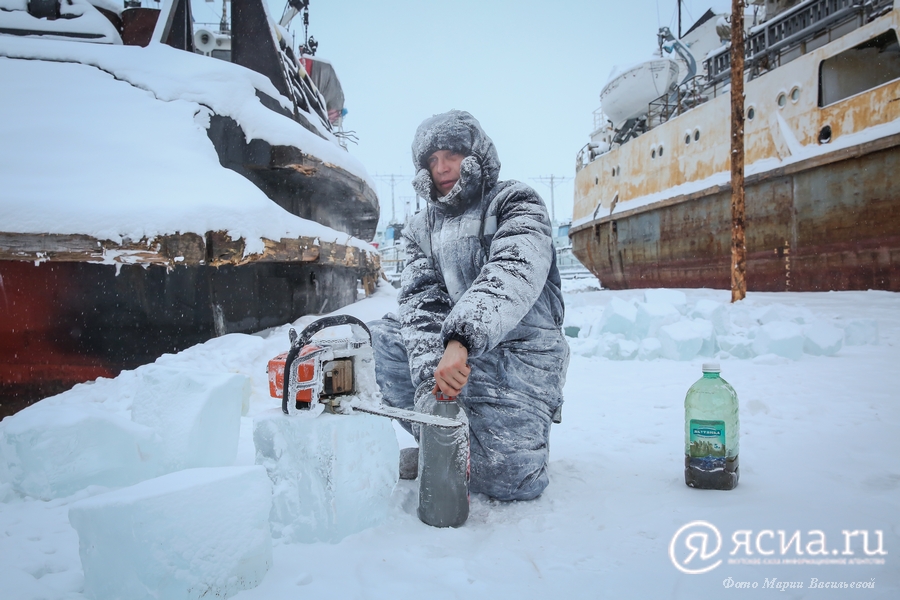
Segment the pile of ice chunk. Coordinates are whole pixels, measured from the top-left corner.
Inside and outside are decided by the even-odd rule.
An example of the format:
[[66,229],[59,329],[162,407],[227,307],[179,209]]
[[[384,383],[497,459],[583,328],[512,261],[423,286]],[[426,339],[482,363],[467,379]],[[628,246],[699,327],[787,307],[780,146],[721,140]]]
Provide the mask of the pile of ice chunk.
[[160,441],[152,429],[103,410],[89,406],[45,406],[38,403],[0,422],[0,480],[10,483],[15,490],[26,495],[46,500],[68,496],[90,485],[117,487],[133,484],[158,474],[158,464],[153,458],[160,456]]
[[[283,415],[279,407],[246,419],[248,402],[253,393],[268,396],[267,379],[229,372],[233,367],[209,363],[216,372],[196,368],[203,353],[195,347],[182,365],[172,357],[107,380],[99,380],[40,402],[0,422],[0,480],[8,495],[17,493],[47,500],[90,495],[70,506],[70,522],[78,533],[86,596],[97,598],[174,598],[228,597],[259,584],[271,564],[273,536],[284,542],[334,541],[385,521],[390,511],[392,493],[398,478],[399,446],[391,420],[360,413]],[[374,401],[378,393],[369,353],[360,352],[356,383],[361,390],[355,401]],[[244,365],[250,372],[265,373],[265,361],[275,353],[266,348]],[[246,452],[253,425],[253,452]]]
[[151,365],[141,369],[130,412],[107,410],[102,403],[40,402],[0,422],[0,477],[20,493],[47,500],[67,496],[91,485],[114,488],[131,485],[143,480],[186,468],[230,465],[234,462],[239,439],[241,411],[250,391],[246,376],[224,373],[211,373]]
[[745,301],[733,304],[700,298],[691,304],[683,291],[666,289],[647,289],[641,298],[629,301],[613,295],[600,314],[575,311],[568,312],[565,325],[567,334],[577,336],[569,340],[573,352],[586,356],[599,356],[614,360],[652,360],[658,358],[685,361],[700,357],[751,359],[758,358],[762,360],[781,357],[798,361],[803,355],[832,356],[846,345],[878,344],[878,329],[874,319],[846,319],[826,317],[814,314],[807,308],[773,304],[760,305]]
[[171,600],[229,597],[259,584],[272,562],[272,541],[268,523],[272,485],[264,469],[256,466],[186,469],[77,502],[69,509],[69,520],[78,533],[86,596],[94,598],[126,598],[136,600],[163,598]]

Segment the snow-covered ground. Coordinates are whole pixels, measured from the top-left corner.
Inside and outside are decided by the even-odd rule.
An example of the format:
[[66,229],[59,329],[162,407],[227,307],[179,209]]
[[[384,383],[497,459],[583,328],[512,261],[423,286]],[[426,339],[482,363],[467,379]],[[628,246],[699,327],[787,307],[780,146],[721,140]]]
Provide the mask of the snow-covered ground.
[[[272,565],[258,586],[235,595],[241,600],[279,598],[751,598],[900,598],[900,450],[898,389],[900,356],[900,294],[883,292],[752,293],[739,305],[728,305],[728,291],[690,290],[657,292],[597,290],[581,281],[566,290],[568,330],[573,353],[568,373],[563,421],[551,433],[551,485],[533,502],[501,503],[473,495],[469,521],[459,529],[439,530],[424,525],[416,518],[416,482],[399,481],[390,497],[388,514],[381,523],[332,543],[274,543]],[[83,598],[85,587],[77,533],[69,521],[69,507],[88,496],[95,505],[108,489],[97,485],[51,501],[22,496],[8,481],[0,482],[0,578],[3,598]],[[730,492],[693,490],[683,484],[683,398],[709,355],[677,361],[667,357],[698,353],[714,354],[741,401],[740,485]],[[251,390],[234,465],[254,464],[253,418],[279,405],[268,396],[265,361],[287,348],[286,326],[256,335],[229,335],[157,360],[158,365],[250,377]],[[26,410],[65,414],[91,410],[129,416],[145,368],[82,386]],[[383,284],[376,295],[343,310],[366,321],[395,308],[395,290]],[[705,344],[712,335],[745,359]],[[410,445],[412,439],[397,428],[400,445]],[[1,439],[12,419],[0,423]]]

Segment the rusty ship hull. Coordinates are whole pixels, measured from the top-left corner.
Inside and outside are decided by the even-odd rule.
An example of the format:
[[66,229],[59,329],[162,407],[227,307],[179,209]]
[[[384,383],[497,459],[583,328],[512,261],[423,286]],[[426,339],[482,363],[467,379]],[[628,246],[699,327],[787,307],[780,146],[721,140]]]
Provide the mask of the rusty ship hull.
[[[745,149],[747,160],[745,187],[746,279],[750,291],[803,291],[877,289],[900,291],[900,146],[900,69],[896,67],[898,16],[889,3],[884,15],[835,23],[818,33],[828,37],[815,47],[810,41],[776,68],[749,78],[745,85]],[[730,288],[731,278],[731,190],[729,178],[730,98],[725,82],[706,89],[711,98],[599,156],[578,170],[572,240],[574,253],[607,288],[682,287]],[[874,65],[878,71],[868,82],[844,84],[861,67],[857,64],[872,47],[895,63]]]

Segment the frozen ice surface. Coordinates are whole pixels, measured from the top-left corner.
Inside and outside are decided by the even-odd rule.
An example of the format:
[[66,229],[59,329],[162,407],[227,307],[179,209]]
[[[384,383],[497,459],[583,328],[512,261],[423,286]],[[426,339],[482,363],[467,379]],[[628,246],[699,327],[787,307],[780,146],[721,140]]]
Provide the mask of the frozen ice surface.
[[812,312],[807,307],[789,306],[776,303],[759,307],[751,311],[753,318],[761,325],[781,321],[790,321],[799,324],[806,324],[816,320]]
[[844,323],[845,345],[863,345],[870,344],[877,345],[879,340],[877,320],[869,318],[853,318],[848,320]]
[[753,340],[739,335],[725,335],[723,336],[717,336],[717,343],[722,351],[726,352],[735,358],[742,359],[748,359],[754,357],[755,353],[753,349]]
[[638,303],[636,316],[635,331],[636,335],[640,338],[657,336],[660,327],[666,325],[674,323],[681,319],[681,313],[672,304],[664,303]]
[[687,311],[687,297],[684,292],[677,290],[661,288],[659,289],[646,289],[644,292],[644,302],[648,304],[668,304],[673,306],[683,314]]
[[18,492],[45,500],[68,496],[90,485],[113,487],[127,486],[157,475],[161,452],[160,439],[151,428],[130,421],[126,418],[91,406],[38,403],[0,422],[0,481],[9,482]]
[[709,299],[701,298],[695,304],[693,308],[689,311],[689,316],[696,319],[704,319],[709,321],[713,324],[716,334],[720,335],[727,334],[729,328],[728,317],[728,313],[725,306],[718,302]]
[[359,413],[345,415],[323,414],[312,418],[305,415],[287,416],[279,408],[259,414],[255,419],[253,436],[256,452],[256,463],[264,466],[274,484],[273,502],[270,517],[273,537],[287,542],[338,541],[349,535],[381,523],[387,517],[392,492],[398,480],[399,444],[390,419]]
[[132,404],[132,421],[154,429],[162,440],[162,473],[194,467],[230,466],[235,461],[239,439],[242,405],[247,402],[250,392],[250,380],[243,375],[224,373],[212,373],[152,365],[142,371],[142,379]]
[[76,502],[69,510],[69,519],[78,534],[85,594],[98,600],[115,599],[141,600],[160,599],[173,600],[229,597],[259,584],[272,563],[272,543],[268,522],[272,486],[264,469],[257,466],[188,469],[145,481],[132,486]]
[[703,341],[702,345],[698,353],[702,356],[713,356],[718,350],[717,338],[714,324],[710,321],[705,319],[694,319],[691,324],[701,336]]
[[657,338],[646,338],[640,341],[637,358],[640,360],[652,360],[660,357],[662,352],[662,348],[661,344]]
[[753,348],[755,353],[760,356],[768,354],[772,354],[798,361],[802,356],[804,348],[804,336],[800,326],[794,322],[786,321],[772,321],[759,328],[753,341]]
[[732,326],[732,333],[735,327],[744,330],[751,331],[760,325],[759,321],[755,319],[753,315],[754,311],[747,305],[743,301],[729,306],[730,318]]
[[610,355],[609,357],[615,360],[630,360],[636,358],[639,348],[639,343],[634,341],[625,339],[615,339],[610,345]]
[[807,354],[831,356],[838,352],[842,348],[844,337],[844,331],[825,322],[816,322],[801,326],[805,338],[804,345],[804,350]]
[[773,353],[767,353],[753,358],[751,362],[755,365],[765,365],[770,366],[790,364],[792,359]]
[[784,307],[777,304],[773,304],[758,308],[752,311],[751,314],[754,320],[761,325],[764,325],[772,322],[789,320]]
[[633,304],[620,299],[614,296],[605,308],[599,324],[599,331],[603,333],[619,333],[628,336],[632,336],[637,314],[637,310]]
[[704,345],[705,340],[712,331],[712,325],[708,322],[679,321],[679,322],[659,327],[659,339],[661,346],[661,353],[664,358],[683,361],[690,360],[699,354]]

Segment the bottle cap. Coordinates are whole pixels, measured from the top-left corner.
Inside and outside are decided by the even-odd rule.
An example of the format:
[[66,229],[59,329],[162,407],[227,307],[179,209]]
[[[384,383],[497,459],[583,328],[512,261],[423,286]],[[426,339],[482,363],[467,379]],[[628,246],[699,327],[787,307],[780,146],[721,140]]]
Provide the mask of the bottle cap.
[[720,364],[717,362],[708,362],[702,364],[702,370],[704,373],[708,372],[713,373],[717,373],[721,372]]

